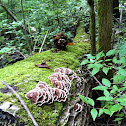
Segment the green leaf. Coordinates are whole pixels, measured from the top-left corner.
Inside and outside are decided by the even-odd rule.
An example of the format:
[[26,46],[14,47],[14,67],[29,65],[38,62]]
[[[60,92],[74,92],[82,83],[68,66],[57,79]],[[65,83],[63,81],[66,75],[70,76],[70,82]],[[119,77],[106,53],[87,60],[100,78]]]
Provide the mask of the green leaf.
[[110,108],[111,113],[112,112],[113,113],[119,111],[124,107],[120,106],[122,105],[116,104],[114,105]]
[[86,55],[88,59],[95,59],[95,57],[90,54],[88,54]]
[[113,59],[107,59],[104,61],[111,61]]
[[95,61],[96,60],[90,59],[90,63],[94,63]]
[[117,83],[121,83],[121,80],[122,82],[125,78],[125,76],[121,75],[115,75],[113,78],[114,82]]
[[104,90],[104,95],[107,97],[109,97],[110,93],[106,90]]
[[104,78],[103,77],[102,82],[105,86],[110,87],[111,85],[110,81],[108,79]]
[[112,89],[115,89],[117,92],[118,89],[119,88],[115,85],[113,85]]
[[123,119],[124,118],[117,118],[113,121],[119,121]]
[[111,117],[111,112],[107,109],[103,109],[104,113],[110,115]]
[[80,99],[85,103],[88,104],[88,102],[87,98],[82,95],[79,94]]
[[103,109],[100,109],[99,112],[98,116],[102,115],[103,113]]
[[102,67],[104,68],[102,69],[105,74],[107,75],[107,74],[109,70],[110,69],[106,67]]
[[93,90],[105,90],[106,89],[107,91],[108,87],[104,86],[95,86],[97,87],[93,88]]
[[88,67],[88,69],[94,68],[95,66],[95,64],[89,64]]
[[113,85],[112,88],[113,89],[109,92],[113,94],[117,92],[116,91],[118,90],[118,87],[115,85]]
[[96,67],[94,67],[92,71],[92,76],[99,72],[100,69]]
[[126,71],[124,69],[120,68],[119,69],[119,73],[124,76],[126,76]]
[[106,96],[108,97],[101,96],[103,97],[96,98],[98,99],[96,100],[105,101],[110,101],[114,99],[111,97]]
[[96,118],[98,113],[96,109],[92,109],[91,112],[92,117],[95,122],[95,120]]
[[93,106],[94,106],[95,102],[94,104],[94,100],[88,97],[87,100],[88,98],[88,103]]
[[97,60],[102,57],[105,56],[103,52],[103,51],[99,53],[96,55],[96,58]]
[[114,116],[123,117],[124,115],[124,113],[122,112],[117,114]]
[[114,49],[110,50],[106,53],[106,56],[109,56],[117,53],[118,52]]
[[85,61],[82,61],[80,65],[84,65],[90,62],[87,60],[83,60]]

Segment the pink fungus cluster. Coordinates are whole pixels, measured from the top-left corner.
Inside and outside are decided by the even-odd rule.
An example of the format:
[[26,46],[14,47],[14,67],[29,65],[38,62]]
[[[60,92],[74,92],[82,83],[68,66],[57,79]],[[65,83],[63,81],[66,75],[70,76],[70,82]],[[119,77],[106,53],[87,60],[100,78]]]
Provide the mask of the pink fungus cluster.
[[79,77],[78,77],[74,71],[68,68],[65,68],[62,67],[58,68],[54,70],[57,73],[54,73],[48,77],[51,82],[54,86],[53,88],[48,85],[44,82],[42,82],[40,81],[33,90],[31,90],[24,96],[28,99],[31,99],[31,101],[33,104],[37,104],[39,106],[43,105],[45,103],[51,104],[54,101],[63,102],[61,101],[65,102],[70,90],[71,85],[71,81],[75,78],[77,81],[81,81]]

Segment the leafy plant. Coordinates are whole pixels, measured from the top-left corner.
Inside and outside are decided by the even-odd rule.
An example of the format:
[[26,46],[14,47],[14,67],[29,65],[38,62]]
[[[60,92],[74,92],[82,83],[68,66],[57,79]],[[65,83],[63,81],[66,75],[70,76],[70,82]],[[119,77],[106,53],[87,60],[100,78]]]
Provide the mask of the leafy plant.
[[[101,101],[101,108],[96,108],[95,105],[95,101],[92,99],[88,97],[83,96],[79,94],[79,96],[83,102],[92,106],[91,113],[93,120],[95,121],[96,118],[100,116],[104,113],[111,116],[115,113],[117,113],[114,121],[116,121],[120,124],[122,119],[126,116],[126,112],[125,108],[126,104],[126,93],[125,95],[126,87],[126,72],[125,68],[126,64],[125,59],[126,61],[126,55],[120,55],[120,57],[118,57],[118,56],[120,52],[121,51],[116,48],[109,51],[105,54],[102,52],[99,53],[94,56],[93,56],[90,54],[87,55],[87,59],[82,62],[81,65],[85,65],[86,66],[88,71],[91,73],[92,77],[96,80],[99,85],[91,89],[94,90],[99,90],[103,92],[103,96],[98,97],[96,100]],[[109,71],[110,70],[114,71],[113,79],[112,77],[111,80],[106,79],[108,78],[102,78],[102,82],[99,81],[95,76],[95,75],[101,71],[107,76]]]

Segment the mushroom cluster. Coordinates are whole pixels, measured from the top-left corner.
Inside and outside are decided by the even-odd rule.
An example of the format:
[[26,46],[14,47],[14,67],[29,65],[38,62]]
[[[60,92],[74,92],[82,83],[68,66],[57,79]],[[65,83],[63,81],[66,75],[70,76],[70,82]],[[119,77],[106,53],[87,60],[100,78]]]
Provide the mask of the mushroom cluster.
[[54,101],[63,102],[61,101],[65,102],[70,90],[71,85],[71,81],[75,78],[77,81],[81,81],[81,80],[76,74],[74,71],[68,68],[65,68],[62,67],[58,68],[54,70],[57,73],[54,73],[48,77],[51,82],[54,86],[53,88],[49,86],[49,85],[44,82],[40,81],[33,90],[31,90],[24,96],[28,99],[31,99],[31,101],[33,104],[37,104],[39,106],[43,105],[45,103],[51,104]]

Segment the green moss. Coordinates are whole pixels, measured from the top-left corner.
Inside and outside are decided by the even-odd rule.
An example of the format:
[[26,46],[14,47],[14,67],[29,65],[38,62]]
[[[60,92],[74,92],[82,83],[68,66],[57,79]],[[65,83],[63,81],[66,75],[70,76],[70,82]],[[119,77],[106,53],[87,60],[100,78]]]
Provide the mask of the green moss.
[[[83,39],[88,39],[89,37],[89,35],[85,33],[84,27],[82,27],[81,23],[77,29],[76,35],[73,41],[74,42],[84,42],[85,40]],[[87,40],[86,42],[88,42]]]
[[[37,81],[43,81],[52,86],[52,85],[47,77],[53,73],[55,68],[62,67],[67,67],[74,70],[75,68],[79,67],[80,63],[80,60],[84,54],[89,52],[90,45],[87,43],[80,42],[71,46],[68,46],[66,51],[60,51],[56,53],[53,52],[49,50],[41,53],[36,54],[24,60],[17,62],[2,69],[0,69],[0,80],[6,81],[8,85],[12,85],[12,84],[17,86],[19,90],[17,92],[22,98],[23,99],[33,115],[39,125],[40,126],[55,126],[57,121],[58,121],[58,117],[61,111],[62,111],[63,103],[54,102],[54,103],[50,105],[46,104],[40,107],[31,103],[30,100],[25,99],[25,94],[30,90],[35,88]],[[33,125],[31,119],[29,118],[27,113],[17,100],[16,100],[15,103],[19,105],[21,109],[19,110],[17,114],[20,115],[21,121],[26,123],[27,126]],[[6,101],[11,101],[12,98],[16,99],[16,97],[12,93],[9,97],[4,94],[0,93],[0,100],[1,102]],[[51,66],[51,69],[41,68],[35,67],[35,64],[40,64],[41,60],[45,60],[48,65]],[[5,87],[1,82],[0,85],[1,88],[5,88]]]

